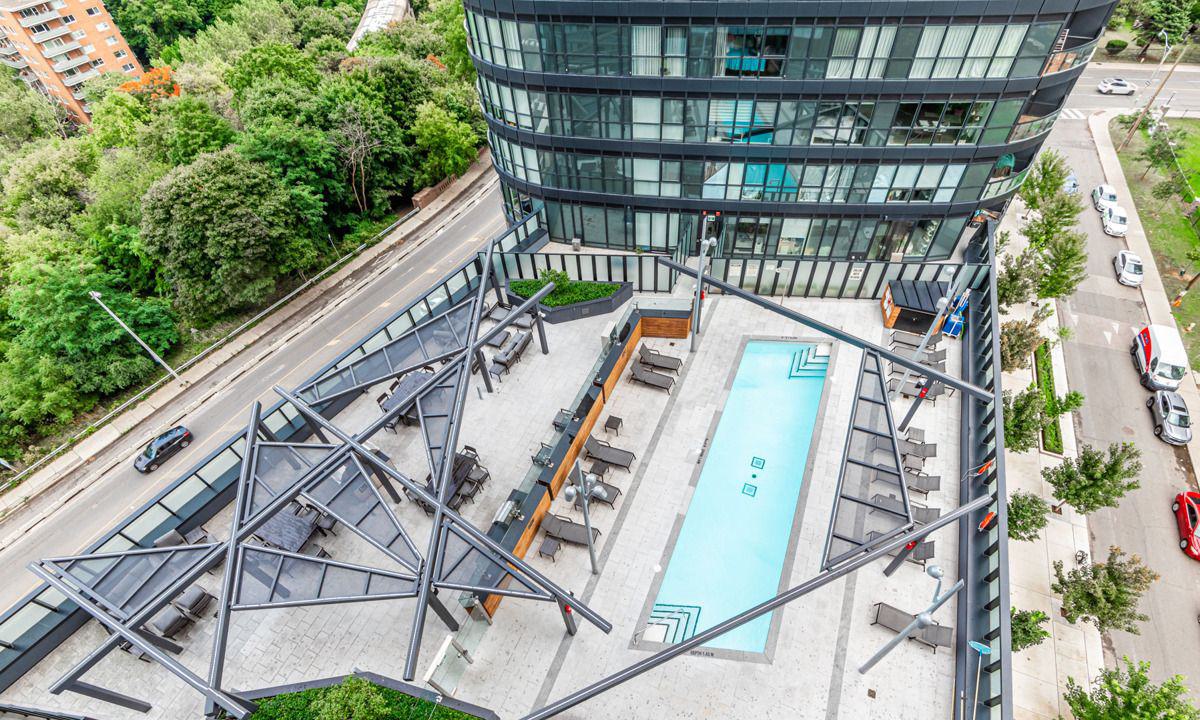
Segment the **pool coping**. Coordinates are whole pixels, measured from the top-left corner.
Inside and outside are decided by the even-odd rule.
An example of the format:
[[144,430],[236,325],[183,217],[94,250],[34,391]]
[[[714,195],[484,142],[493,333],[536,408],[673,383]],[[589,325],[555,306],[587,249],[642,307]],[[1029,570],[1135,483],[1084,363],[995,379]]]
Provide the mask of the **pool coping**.
[[[826,344],[830,346],[829,360],[822,386],[803,476],[803,481],[798,495],[777,589],[779,594],[789,588],[799,542],[801,523],[806,508],[818,443],[823,429],[830,392],[830,379],[839,355],[840,344],[827,337],[746,334],[741,336],[736,354],[737,362],[732,363],[722,388],[718,407],[706,431],[699,458],[689,480],[687,506],[682,513],[677,513],[658,564],[661,569],[653,578],[628,647],[633,650],[657,653],[674,645],[642,639],[678,538],[700,476],[707,461],[708,449],[718,426],[748,343],[754,341]],[[773,612],[764,650],[759,652],[702,647],[687,652],[690,656],[772,664],[780,632],[784,607]]]

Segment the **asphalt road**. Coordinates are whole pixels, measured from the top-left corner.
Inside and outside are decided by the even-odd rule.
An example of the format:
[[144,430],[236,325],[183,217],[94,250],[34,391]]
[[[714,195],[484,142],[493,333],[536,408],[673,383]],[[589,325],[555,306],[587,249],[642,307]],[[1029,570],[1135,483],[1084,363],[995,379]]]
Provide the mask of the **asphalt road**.
[[[398,249],[382,255],[375,261],[393,266],[363,287],[356,288],[354,298],[342,304],[267,357],[183,420],[198,440],[149,477],[132,470],[132,455],[18,540],[0,551],[0,610],[5,609],[38,584],[25,565],[34,559],[74,554],[102,535],[119,519],[134,510],[244,426],[251,402],[259,400],[267,407],[278,399],[272,390],[275,385],[294,387],[393,313],[425,291],[429,285],[471,255],[488,239],[504,228],[499,191],[493,186],[449,225],[397,262]],[[181,408],[189,404],[188,394],[201,392],[257,353],[252,345],[175,402]],[[351,289],[347,287],[329,287],[324,294],[332,299]],[[82,477],[52,491],[51,495],[70,491],[72,486],[84,481]],[[306,321],[307,311],[287,322],[280,330]],[[155,416],[165,418],[175,415],[163,408]],[[20,525],[20,515],[12,520]]]
[[[1161,577],[1143,598],[1141,608],[1152,620],[1140,625],[1141,635],[1117,631],[1105,639],[1106,664],[1111,666],[1124,655],[1151,663],[1153,676],[1160,680],[1177,673],[1187,676],[1193,698],[1200,701],[1200,626],[1196,625],[1200,607],[1200,564],[1180,552],[1175,521],[1170,506],[1173,496],[1185,487],[1197,488],[1186,453],[1162,442],[1154,436],[1145,402],[1150,393],[1141,387],[1128,352],[1134,332],[1148,321],[1139,290],[1117,284],[1111,262],[1117,251],[1126,247],[1123,240],[1106,236],[1090,201],[1081,216],[1081,227],[1089,236],[1088,278],[1070,300],[1059,303],[1059,320],[1075,332],[1064,348],[1070,386],[1084,394],[1087,401],[1075,420],[1078,442],[1102,448],[1113,442],[1133,442],[1142,452],[1141,488],[1123,498],[1118,508],[1094,513],[1090,519],[1092,558],[1104,559],[1111,545],[1142,557]],[[1104,180],[1097,152],[1084,121],[1059,120],[1046,145],[1063,153],[1085,193]],[[1093,88],[1083,86],[1075,95],[1084,95]],[[1199,92],[1192,107],[1200,113]]]
[[[1086,112],[1099,109],[1142,107],[1170,68],[1167,64],[1163,67],[1152,84],[1145,84],[1155,76],[1155,66],[1148,63],[1133,69],[1126,63],[1116,64],[1104,63],[1102,50],[1083,72],[1077,83],[1075,91],[1069,96],[1064,108]],[[1171,106],[1174,110],[1188,109],[1200,117],[1200,67],[1181,64],[1168,81],[1154,103],[1158,105],[1175,93]],[[1100,80],[1109,77],[1120,77],[1139,85],[1139,92],[1133,96],[1112,96],[1099,94],[1096,87]],[[1074,113],[1067,112],[1064,117],[1070,118]]]

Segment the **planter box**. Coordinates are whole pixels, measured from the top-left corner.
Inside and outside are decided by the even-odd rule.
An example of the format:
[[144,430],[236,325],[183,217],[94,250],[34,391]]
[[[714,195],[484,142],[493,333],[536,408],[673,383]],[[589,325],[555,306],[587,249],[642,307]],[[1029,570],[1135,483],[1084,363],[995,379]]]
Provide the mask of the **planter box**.
[[[593,316],[607,314],[615,310],[626,302],[632,299],[633,285],[629,281],[620,283],[601,283],[619,286],[617,291],[608,297],[573,304],[559,307],[548,307],[539,303],[538,308],[545,322],[556,324]],[[506,284],[505,294],[509,302],[515,306],[526,300],[512,292]]]

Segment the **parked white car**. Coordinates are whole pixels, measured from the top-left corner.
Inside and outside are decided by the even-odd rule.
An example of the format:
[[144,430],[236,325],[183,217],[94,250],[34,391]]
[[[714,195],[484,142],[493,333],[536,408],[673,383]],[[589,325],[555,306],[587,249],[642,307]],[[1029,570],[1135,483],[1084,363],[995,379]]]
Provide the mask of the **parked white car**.
[[1106,234],[1115,237],[1124,237],[1127,231],[1128,217],[1125,211],[1119,206],[1113,206],[1106,209],[1102,217],[1103,221],[1103,229]]
[[1134,84],[1121,78],[1104,78],[1098,85],[1098,90],[1101,94],[1132,95],[1136,93],[1137,89]]
[[1101,184],[1094,189],[1091,194],[1093,205],[1097,211],[1104,213],[1107,208],[1118,205],[1118,197],[1115,190],[1111,185],[1105,184]]
[[1135,287],[1141,286],[1143,279],[1143,263],[1139,256],[1127,250],[1122,250],[1114,257],[1113,264],[1117,280],[1120,284]]

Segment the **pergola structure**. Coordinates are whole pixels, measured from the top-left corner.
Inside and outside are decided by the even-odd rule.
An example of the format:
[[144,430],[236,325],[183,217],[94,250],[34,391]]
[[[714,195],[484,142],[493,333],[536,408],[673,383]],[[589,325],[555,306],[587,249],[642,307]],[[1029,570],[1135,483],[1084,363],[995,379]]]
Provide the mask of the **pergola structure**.
[[[137,710],[149,710],[148,702],[82,681],[84,674],[115,648],[125,643],[159,664],[206,697],[210,713],[217,709],[241,719],[255,710],[251,702],[222,687],[231,612],[374,600],[417,599],[403,674],[406,680],[414,678],[429,607],[454,631],[459,625],[437,596],[439,590],[478,592],[557,603],[569,633],[576,632],[572,610],[606,633],[612,625],[572,595],[499,544],[451,508],[449,492],[471,366],[485,344],[554,289],[550,283],[481,337],[479,327],[488,283],[482,280],[476,295],[328,376],[293,392],[275,388],[305,418],[316,442],[276,442],[260,421],[260,404],[251,407],[231,527],[227,541],[45,559],[30,564],[30,569],[102,624],[111,636],[52,686],[54,694],[67,690]],[[396,564],[387,570],[270,548],[252,541],[256,532],[297,498],[337,520]],[[207,678],[202,678],[171,657],[183,649],[144,627],[198,578],[225,561],[212,655]],[[410,396],[354,436],[336,427],[315,408],[334,399],[400,376],[418,379],[405,387]],[[417,482],[392,467],[385,456],[368,446],[371,437],[410,406],[415,408],[430,470],[430,485]],[[384,499],[381,488],[398,502],[397,484],[415,501],[432,510],[432,526],[421,548]],[[538,329],[544,353],[548,351],[539,318]],[[493,242],[483,261],[491,269]]]

